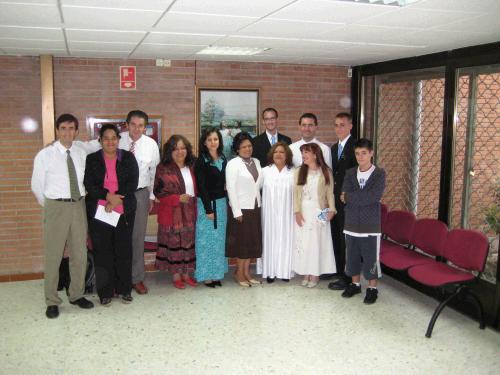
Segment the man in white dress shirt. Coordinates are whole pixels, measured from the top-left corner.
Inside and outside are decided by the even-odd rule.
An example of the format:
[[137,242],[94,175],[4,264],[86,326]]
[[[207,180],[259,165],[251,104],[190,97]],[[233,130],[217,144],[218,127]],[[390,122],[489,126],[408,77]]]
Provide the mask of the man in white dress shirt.
[[85,168],[86,154],[84,150],[73,143],[78,131],[78,121],[72,114],[63,114],[56,120],[56,134],[58,140],[51,145],[41,150],[35,157],[31,186],[33,192],[38,202],[43,208],[43,228],[45,264],[44,271],[44,285],[45,301],[47,306],[46,313],[47,318],[57,318],[59,314],[59,306],[62,302],[57,291],[59,275],[59,269],[66,242],[70,253],[69,267],[71,282],[69,288],[69,299],[70,303],[85,309],[93,308],[94,304],[83,297],[87,262],[87,222],[84,198],[85,192],[83,181]]
[[144,243],[148,218],[149,213],[153,207],[155,198],[153,192],[153,188],[156,168],[160,161],[159,148],[155,141],[144,134],[148,120],[148,116],[145,112],[138,110],[134,110],[128,113],[127,118],[128,132],[122,133],[119,143],[119,147],[134,153],[139,167],[139,180],[137,190],[135,194],[137,201],[137,206],[133,230],[132,241],[132,281],[134,290],[140,294],[145,294],[149,291],[144,283],[145,272],[144,267]]
[[298,141],[291,144],[290,148],[293,154],[293,163],[296,168],[302,165],[302,156],[300,151],[300,147],[304,144],[309,143],[316,143],[321,148],[324,159],[326,163],[330,168],[332,167],[331,160],[331,152],[329,147],[316,139],[316,133],[318,125],[317,118],[315,114],[311,113],[304,113],[299,120],[299,129],[301,133],[302,138]]

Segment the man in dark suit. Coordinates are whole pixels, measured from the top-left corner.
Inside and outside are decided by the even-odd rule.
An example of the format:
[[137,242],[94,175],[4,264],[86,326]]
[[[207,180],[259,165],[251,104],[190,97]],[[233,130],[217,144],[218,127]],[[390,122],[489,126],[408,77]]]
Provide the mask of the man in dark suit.
[[331,222],[335,258],[336,262],[338,280],[330,283],[328,287],[334,290],[343,290],[352,281],[344,274],[345,268],[346,252],[345,248],[344,221],[344,204],[340,199],[342,186],[346,170],[354,167],[358,165],[355,157],[354,148],[355,139],[351,136],[352,124],[352,116],[348,113],[343,112],[336,115],[334,129],[339,141],[331,147],[332,163],[332,167],[334,179],[334,194],[337,213]]
[[289,145],[291,144],[291,139],[283,134],[278,133],[277,127],[278,113],[276,109],[272,108],[265,108],[262,113],[262,118],[266,131],[257,136],[253,140],[253,157],[257,158],[260,162],[262,168],[268,165],[267,158],[267,154],[272,146],[279,141],[283,142]]

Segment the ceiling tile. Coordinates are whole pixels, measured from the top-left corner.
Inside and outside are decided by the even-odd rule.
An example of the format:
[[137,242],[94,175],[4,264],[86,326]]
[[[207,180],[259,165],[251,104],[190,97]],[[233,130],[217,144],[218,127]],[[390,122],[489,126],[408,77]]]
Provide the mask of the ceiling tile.
[[139,54],[145,54],[150,53],[156,56],[160,57],[166,55],[172,54],[179,55],[189,55],[195,53],[199,51],[205,47],[205,45],[177,45],[155,44],[147,44],[143,43],[134,51]]
[[416,30],[420,31],[420,29],[397,28],[370,26],[352,25],[348,25],[344,27],[333,31],[326,32],[316,37],[319,39],[323,39],[337,41],[364,43],[393,44],[400,44],[405,43],[404,36],[410,33],[414,33]]
[[129,53],[125,51],[122,52],[118,51],[86,50],[78,50],[74,49],[70,51],[70,56],[75,57],[84,57],[107,58],[128,58]]
[[291,38],[314,39],[317,35],[340,28],[344,25],[342,24],[307,22],[294,21],[278,20],[264,19],[242,29],[238,33],[238,35],[259,36],[269,36],[287,38]]
[[63,13],[65,24],[68,28],[103,29],[112,29],[119,30],[138,31],[148,29],[158,20],[162,13],[161,11],[142,10],[128,10],[122,9],[100,8],[69,6],[63,6]]
[[212,0],[208,1],[190,0],[177,0],[171,9],[173,11],[219,15],[234,15],[241,16],[262,17],[292,2],[292,0],[256,0],[246,1],[224,0]]
[[61,28],[53,28],[31,27],[2,26],[0,26],[0,36],[3,38],[35,39],[58,40],[64,40],[64,36]]
[[28,4],[0,3],[0,24],[3,25],[30,26],[60,26],[61,24],[60,14],[56,5],[42,4]]
[[469,33],[481,32],[485,33],[494,34],[498,36],[497,40],[500,40],[500,14],[485,14],[481,15],[468,18],[470,19],[457,21],[446,24],[441,24],[434,29],[450,31],[455,31],[459,32],[463,34],[465,29]]
[[137,43],[143,38],[146,33],[145,31],[139,31],[135,32],[131,31],[102,30],[72,29],[66,29],[66,34],[69,41],[92,41],[115,42],[122,42]]
[[365,18],[392,12],[396,9],[392,7],[383,7],[375,5],[354,3],[335,1],[313,0],[301,0],[271,15],[269,19],[283,19],[303,21],[346,23],[360,20]]
[[436,27],[440,25],[455,21],[469,19],[474,13],[435,10],[415,9],[404,7],[406,8],[400,8],[390,14],[390,17],[385,15],[376,16],[356,22],[356,24],[371,26],[399,27],[408,28],[415,28],[426,29],[432,27]]
[[198,34],[176,33],[170,33],[152,32],[145,38],[144,43],[176,44],[185,44],[206,45],[211,44],[225,36],[222,34]]
[[409,8],[413,8],[417,9],[420,8],[442,10],[450,10],[474,12],[500,13],[500,2],[497,0],[421,0],[408,6]]
[[6,47],[15,48],[21,48],[54,49],[66,49],[65,42],[62,40],[59,41],[51,40],[22,39],[0,38],[0,47],[2,48]]
[[234,33],[239,29],[259,19],[254,17],[226,16],[205,15],[189,13],[168,12],[161,20],[155,28],[155,31],[167,31],[181,33],[192,33],[205,34],[203,33],[223,34]]
[[130,52],[136,47],[137,43],[124,43],[102,42],[98,42],[76,41],[69,41],[68,44],[70,51],[74,50],[84,50],[107,51],[118,51],[131,53]]
[[166,10],[173,0],[143,0],[139,1],[133,0],[108,0],[104,1],[100,0],[61,0],[62,5],[83,6],[87,7],[106,8],[124,9],[153,10],[162,11]]
[[3,48],[6,54],[10,55],[23,56],[37,56],[45,54],[59,56],[68,56],[66,49],[55,49],[43,48],[39,49],[33,48]]

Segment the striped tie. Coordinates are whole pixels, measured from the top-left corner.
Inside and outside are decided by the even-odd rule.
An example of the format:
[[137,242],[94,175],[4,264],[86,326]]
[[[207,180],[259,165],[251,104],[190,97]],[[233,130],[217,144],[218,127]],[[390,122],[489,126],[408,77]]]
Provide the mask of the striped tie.
[[135,148],[136,142],[134,141],[133,140],[130,146],[130,152],[134,154],[135,154]]
[[79,189],[77,176],[75,167],[74,163],[70,154],[70,150],[67,150],[67,162],[70,185],[71,200],[72,199],[76,201],[79,200],[81,196],[80,193]]

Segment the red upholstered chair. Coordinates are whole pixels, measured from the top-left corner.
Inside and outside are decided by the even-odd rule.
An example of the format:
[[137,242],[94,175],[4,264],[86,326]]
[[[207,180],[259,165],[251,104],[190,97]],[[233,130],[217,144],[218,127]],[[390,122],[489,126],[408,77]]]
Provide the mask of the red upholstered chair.
[[384,227],[384,233],[386,237],[392,240],[384,239],[381,242],[381,253],[397,250],[403,245],[409,246],[416,218],[412,212],[396,210],[388,212]]
[[[414,225],[412,235],[410,239],[411,247],[410,249],[400,246],[399,248],[393,247],[388,251],[381,253],[380,260],[386,267],[401,271],[405,271],[412,267],[417,265],[430,264],[435,262],[434,256],[442,256],[443,253],[448,231],[446,224],[436,219],[419,219]],[[415,251],[416,248],[425,253],[425,254]]]
[[478,279],[479,275],[476,276],[473,272],[481,273],[484,269],[489,247],[488,238],[483,234],[474,230],[455,229],[448,233],[443,253],[443,257],[451,264],[436,262],[429,264],[419,265],[412,267],[408,270],[408,275],[413,279],[421,284],[441,290],[450,289],[454,290],[452,294],[443,300],[436,308],[427,328],[426,337],[431,338],[433,327],[439,315],[446,305],[454,298],[459,295],[470,298],[475,303],[479,310],[480,328],[484,329],[485,325],[482,305],[478,297],[468,288],[468,284],[472,283]]
[[383,236],[385,233],[385,225],[387,218],[387,217],[389,210],[388,206],[384,204],[381,204],[381,231]]

